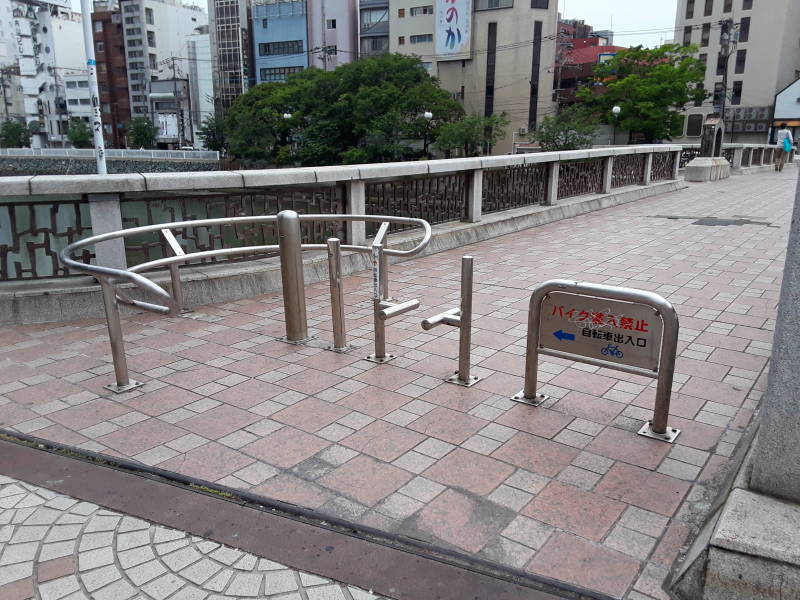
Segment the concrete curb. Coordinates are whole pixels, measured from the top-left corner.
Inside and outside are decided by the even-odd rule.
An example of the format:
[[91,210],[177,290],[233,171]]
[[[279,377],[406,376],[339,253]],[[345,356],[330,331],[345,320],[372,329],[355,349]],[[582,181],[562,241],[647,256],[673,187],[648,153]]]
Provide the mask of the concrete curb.
[[[647,187],[631,186],[606,194],[588,195],[566,199],[553,206],[531,206],[483,215],[482,220],[476,223],[454,222],[436,225],[429,246],[419,256],[429,255],[515,232],[688,187],[682,179],[656,182]],[[17,284],[0,290],[0,324],[9,325],[65,321],[102,317],[104,313],[99,287],[88,276],[69,280],[51,280]],[[234,300],[279,291],[281,287],[279,259],[275,257],[241,263],[181,268],[185,305],[189,307]],[[304,260],[304,280],[308,284],[328,280],[326,253],[306,253]],[[371,262],[366,253],[345,253],[342,260],[343,276],[371,268]],[[414,247],[420,237],[413,231],[406,234],[391,234],[390,247],[404,249]],[[161,284],[168,283],[168,274],[160,271],[151,278]]]

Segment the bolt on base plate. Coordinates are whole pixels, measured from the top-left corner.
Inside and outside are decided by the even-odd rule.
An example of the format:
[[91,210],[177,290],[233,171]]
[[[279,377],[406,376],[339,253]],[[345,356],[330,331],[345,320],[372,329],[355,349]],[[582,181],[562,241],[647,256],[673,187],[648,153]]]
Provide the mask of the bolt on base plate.
[[324,346],[324,350],[330,351],[338,353],[346,353],[354,348],[350,345],[346,345],[341,347],[337,347],[332,344]]
[[134,389],[140,387],[145,383],[134,380],[129,380],[129,384],[121,386],[115,383],[111,384],[104,385],[103,387],[115,393],[123,393]]
[[378,357],[373,353],[364,358],[365,360],[379,364],[383,364],[388,362],[396,358],[396,356],[392,354],[388,354],[383,357]]
[[310,336],[297,340],[290,340],[286,336],[282,336],[275,339],[288,344],[295,345],[305,345],[315,338],[315,336]]
[[670,427],[666,427],[666,431],[663,433],[655,433],[652,429],[650,420],[638,431],[638,435],[655,439],[669,443],[673,443],[680,433],[681,430]]
[[540,405],[544,402],[550,398],[550,396],[543,394],[538,394],[533,398],[525,398],[524,391],[520,391],[509,399],[520,403],[525,404],[536,407]]
[[470,387],[474,385],[482,379],[477,376],[469,376],[467,380],[465,381],[459,378],[458,373],[446,378],[445,382],[457,385],[464,387]]

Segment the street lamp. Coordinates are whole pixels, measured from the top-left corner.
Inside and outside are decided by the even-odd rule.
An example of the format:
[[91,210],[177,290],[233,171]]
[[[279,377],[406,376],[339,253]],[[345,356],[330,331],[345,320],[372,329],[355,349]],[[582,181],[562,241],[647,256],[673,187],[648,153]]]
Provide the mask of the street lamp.
[[428,152],[428,134],[430,127],[431,121],[433,117],[433,113],[427,110],[422,114],[423,118],[427,121],[425,129],[423,133],[423,152],[427,158],[431,158]]
[[616,125],[618,116],[621,111],[621,107],[617,105],[612,107],[611,111],[613,115],[612,124],[612,137],[611,144],[614,145],[616,144]]
[[286,120],[288,120],[292,118],[292,114],[287,112],[283,114],[283,118]]
[[433,114],[429,111],[425,111],[423,114],[423,117],[427,120],[429,121],[433,118]]

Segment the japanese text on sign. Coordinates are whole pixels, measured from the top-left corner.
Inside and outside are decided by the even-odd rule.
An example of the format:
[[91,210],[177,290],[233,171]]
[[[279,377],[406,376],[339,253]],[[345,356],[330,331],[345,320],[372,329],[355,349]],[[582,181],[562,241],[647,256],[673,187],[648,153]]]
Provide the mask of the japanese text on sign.
[[472,0],[437,0],[436,7],[435,51],[439,60],[459,59],[470,53],[471,43]]

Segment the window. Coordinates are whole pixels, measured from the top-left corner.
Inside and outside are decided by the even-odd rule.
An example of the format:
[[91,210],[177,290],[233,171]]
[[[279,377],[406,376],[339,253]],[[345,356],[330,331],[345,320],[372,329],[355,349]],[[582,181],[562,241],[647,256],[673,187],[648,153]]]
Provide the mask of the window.
[[298,72],[303,70],[303,67],[277,67],[273,68],[260,68],[260,76],[261,82],[285,82],[289,74]]
[[711,16],[713,12],[713,0],[705,0],[704,15],[705,16]]
[[379,23],[388,23],[388,9],[378,8],[374,8],[370,9],[363,9],[360,13],[360,26],[362,32],[371,29]]
[[692,27],[690,26],[685,26],[684,28],[683,39],[683,46],[687,46],[691,45],[692,35]]
[[130,28],[126,29],[126,35],[130,36],[141,35],[142,31],[141,28],[137,27],[135,28]]
[[746,56],[747,50],[745,49],[739,49],[736,54],[735,73],[738,74],[743,74],[745,71]]
[[433,41],[433,34],[422,34],[420,35],[414,35],[410,36],[410,43],[413,44],[424,43],[428,43]]
[[293,41],[272,42],[266,43],[259,43],[259,56],[284,55],[303,53],[303,40],[295,40]]
[[717,107],[721,106],[724,93],[723,85],[721,81],[714,84],[713,101],[713,106]]
[[140,69],[144,69],[144,63],[139,61],[134,61],[129,63],[129,69],[134,70]]
[[[698,107],[702,106],[702,99],[700,100],[695,100],[694,102],[694,106]],[[704,85],[703,83],[700,83],[696,84],[696,89],[704,89]]]
[[136,50],[134,51],[129,51],[128,53],[128,57],[131,58],[135,58],[142,57],[144,54],[142,50]]
[[430,62],[424,62],[423,61],[422,66],[427,72],[431,72],[433,67],[433,64]]
[[695,1],[693,0],[687,0],[686,10],[685,17],[687,19],[692,19],[694,15]]
[[143,80],[145,75],[141,72],[131,72],[133,73],[129,73],[129,78],[132,80]]
[[153,11],[151,8],[145,8],[145,19],[147,24],[152,25],[154,24],[154,20]]
[[368,37],[360,39],[360,55],[366,55],[389,52],[389,38],[386,36],[379,36],[377,37]]
[[150,69],[156,69],[157,67],[157,58],[155,54],[149,54],[149,65]]
[[148,47],[156,48],[155,32],[153,31],[149,31],[148,29],[147,34],[147,43]]
[[327,20],[326,21],[326,28],[329,30],[334,30],[337,28],[336,19],[329,19]]
[[94,24],[94,31],[97,32],[102,32],[103,30],[103,25],[102,21],[95,21]]
[[140,84],[134,84],[130,85],[130,90],[133,91],[141,91],[142,87],[142,85]]
[[732,88],[731,105],[737,105],[741,104],[741,100],[743,83],[742,81],[734,81]]
[[405,9],[403,8],[399,9],[398,10],[398,18],[404,18],[405,16]]
[[707,23],[702,26],[701,39],[701,46],[703,47],[708,46],[710,34],[710,23]]
[[104,43],[102,42],[95,42],[95,52],[98,53],[103,53],[104,51]]
[[262,21],[262,27],[263,29],[267,29],[268,27],[268,22],[269,20],[267,18],[263,18]]
[[138,12],[139,8],[139,6],[135,4],[128,4],[126,3],[124,7],[124,12],[129,13],[131,13]]
[[531,0],[531,8],[548,9],[549,0]]
[[743,17],[740,22],[739,35],[739,42],[741,43],[749,41],[750,17]]
[[724,74],[726,70],[727,66],[727,58],[721,54],[718,57],[717,64],[716,75],[720,76]]
[[699,114],[693,114],[688,116],[687,120],[686,135],[688,137],[698,137],[702,134],[703,115]]
[[137,16],[133,16],[131,17],[126,17],[125,20],[125,24],[129,25],[134,24],[139,24],[139,17]]
[[405,36],[399,36],[398,39],[398,45],[404,45],[405,43]]
[[82,105],[89,105],[90,103],[90,99],[88,98],[83,98],[79,99],[79,104]]
[[704,70],[705,70],[707,63],[707,59],[708,55],[706,53],[703,53],[699,54],[698,60],[703,64]]
[[78,99],[69,99],[68,102],[69,105],[78,105]]
[[425,6],[412,7],[410,10],[410,15],[412,16],[431,15],[433,14],[433,5],[429,5]]
[[513,0],[475,0],[475,10],[485,10],[507,8],[513,8]]
[[733,0],[724,0],[723,11],[724,13],[728,13],[732,11],[732,6]]
[[70,89],[76,88],[77,86],[77,82],[73,81],[67,81],[66,83],[66,87]]
[[142,40],[140,39],[128,39],[126,43],[127,47],[135,47],[142,46]]
[[86,80],[79,80],[77,83],[77,87],[80,88],[88,88],[89,86],[88,81]]
[[743,0],[742,5],[742,9],[744,10],[748,10],[752,9],[753,4],[753,0]]

